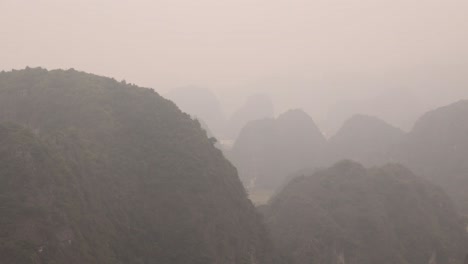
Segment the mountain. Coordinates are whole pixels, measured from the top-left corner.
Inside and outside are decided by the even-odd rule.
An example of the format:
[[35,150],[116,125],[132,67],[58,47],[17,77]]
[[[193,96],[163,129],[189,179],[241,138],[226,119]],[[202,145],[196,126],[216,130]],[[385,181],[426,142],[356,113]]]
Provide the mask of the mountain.
[[10,263],[192,263],[274,263],[274,254],[261,218],[248,198],[234,168],[213,145],[198,121],[193,120],[170,102],[151,90],[111,79],[72,70],[48,70],[28,68],[24,70],[0,73],[0,125],[0,154],[0,260],[10,259]]
[[262,189],[273,190],[283,183],[286,176],[305,167],[312,167],[318,164],[326,143],[325,139],[313,121],[311,117],[301,110],[291,110],[282,114],[276,119],[265,119],[249,122],[241,132],[233,147],[229,157],[233,163],[238,169],[241,177],[246,184],[254,189]]
[[391,264],[462,263],[468,245],[466,232],[460,217],[449,199],[441,189],[416,176],[402,165],[390,165],[367,169],[357,163],[346,161],[337,164],[330,168],[295,178],[263,208],[267,223],[279,248],[288,255],[294,264],[310,263],[353,264]]
[[[344,122],[356,114],[362,114],[375,116],[406,131],[409,131],[418,117],[429,109],[434,105],[438,105],[447,94],[439,94],[433,92],[441,89],[429,89],[418,91],[418,87],[421,83],[416,84],[412,87],[407,82],[405,87],[389,87],[368,98],[363,98],[340,101],[331,106],[328,112],[327,117],[323,125],[324,129],[327,133],[332,135],[336,133],[342,124]],[[389,79],[386,85],[394,80]],[[420,95],[424,92],[424,96]],[[381,84],[374,84],[378,86]]]
[[445,188],[446,192],[452,197],[462,212],[468,213],[468,106],[468,101],[464,100],[431,111],[422,116],[416,123],[413,129],[405,138],[395,155],[395,159],[399,160],[404,163],[416,172],[426,176],[429,179]]
[[[76,179],[65,166],[59,156],[29,130],[14,124],[0,124],[0,208],[1,214],[0,227],[0,258],[2,263],[45,263],[42,261],[49,258],[64,264],[67,259],[71,260],[78,254],[86,255],[87,248],[79,246],[84,244],[83,235],[92,232],[92,226],[85,227],[81,230],[73,229],[81,225],[85,217],[81,214],[84,203],[76,193]],[[98,244],[107,242],[98,235],[93,235],[94,240],[86,244],[101,250],[107,250]],[[69,241],[73,241],[73,246]]]
[[224,116],[223,111],[218,99],[211,90],[193,86],[186,87],[175,88],[164,96],[173,101],[181,110],[200,120],[203,120],[209,128],[213,131],[213,135],[218,138],[224,138],[225,136],[226,117]]
[[235,140],[243,127],[250,121],[268,118],[273,118],[274,114],[274,107],[272,102],[269,96],[262,94],[258,94],[252,96],[248,98],[242,107],[235,112],[233,114],[229,119],[227,125],[227,134],[229,139]]
[[397,146],[404,136],[404,132],[399,129],[388,124],[378,118],[364,115],[355,115],[344,123],[341,129],[330,139],[328,144],[329,158],[329,163],[332,164],[344,159],[351,159],[368,166],[373,165],[381,165],[392,161],[391,150]]

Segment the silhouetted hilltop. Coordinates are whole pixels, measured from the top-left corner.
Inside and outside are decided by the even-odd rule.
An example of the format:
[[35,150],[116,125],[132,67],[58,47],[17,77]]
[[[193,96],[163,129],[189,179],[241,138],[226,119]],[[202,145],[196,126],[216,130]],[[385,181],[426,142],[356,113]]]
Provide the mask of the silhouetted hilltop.
[[180,111],[176,106],[153,91],[107,78],[75,71],[29,69],[0,73],[0,123],[8,121],[17,123],[26,128],[0,127],[0,182],[0,217],[0,259],[14,259],[10,263],[228,263],[272,263],[273,253],[261,220],[247,197],[234,168],[213,145],[199,123]]
[[267,118],[273,118],[274,114],[274,107],[272,102],[269,96],[261,94],[257,94],[248,98],[243,106],[235,112],[231,116],[228,121],[227,128],[227,134],[229,139],[236,139],[239,133],[244,126],[250,121],[252,121]]
[[329,140],[328,147],[329,163],[334,163],[340,160],[347,159],[351,159],[367,165],[381,165],[391,161],[391,150],[397,146],[404,136],[404,132],[399,129],[388,124],[378,118],[364,115],[355,115],[344,123],[338,133]]
[[291,110],[279,116],[277,119],[265,119],[250,122],[241,132],[234,146],[230,155],[232,161],[238,169],[241,177],[246,184],[252,188],[268,189],[272,190],[279,186],[289,174],[306,167],[312,167],[317,164],[321,158],[326,143],[325,139],[313,121],[311,117],[301,110]]
[[406,164],[412,169],[436,183],[444,187],[446,191],[454,200],[459,207],[464,213],[468,213],[468,105],[468,101],[465,100],[428,112],[419,119],[412,130],[406,137],[395,154],[395,158]]
[[266,218],[274,239],[281,250],[290,256],[291,262],[297,264],[308,263],[365,264],[369,263],[390,264],[462,263],[467,245],[466,232],[461,220],[449,199],[441,189],[415,176],[407,169],[399,165],[388,165],[378,168],[367,169],[356,163],[345,161],[325,170],[295,178],[263,208]]

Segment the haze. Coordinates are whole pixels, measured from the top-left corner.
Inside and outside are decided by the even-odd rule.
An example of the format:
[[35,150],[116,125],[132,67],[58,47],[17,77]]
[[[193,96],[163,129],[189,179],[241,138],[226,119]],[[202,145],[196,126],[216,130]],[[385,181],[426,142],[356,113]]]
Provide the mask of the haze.
[[72,68],[122,79],[166,93],[176,87],[191,85],[208,88],[215,92],[228,114],[242,104],[247,96],[260,92],[271,95],[278,114],[290,108],[302,107],[315,119],[323,130],[332,130],[351,113],[360,112],[377,115],[395,125],[408,129],[420,114],[430,109],[468,96],[467,82],[468,66],[468,2],[460,0],[359,0],[314,1],[296,0],[180,0],[154,1],[84,0],[80,1],[48,0],[0,0],[0,71],[27,67]]
[[0,263],[135,264],[165,263],[169,264],[468,264],[468,0],[31,0],[0,0]]

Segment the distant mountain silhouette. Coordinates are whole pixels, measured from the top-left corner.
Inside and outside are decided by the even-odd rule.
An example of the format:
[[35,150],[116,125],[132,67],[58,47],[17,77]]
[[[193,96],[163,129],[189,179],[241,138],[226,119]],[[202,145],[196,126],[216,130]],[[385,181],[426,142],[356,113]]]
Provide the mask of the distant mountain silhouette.
[[173,101],[181,110],[198,119],[203,120],[213,133],[213,136],[217,138],[224,138],[225,134],[226,118],[218,99],[211,90],[193,86],[186,87],[175,88],[164,96]]
[[248,187],[252,188],[273,190],[279,186],[289,174],[305,167],[312,167],[319,163],[326,143],[325,139],[313,121],[311,117],[301,110],[291,110],[279,116],[277,119],[266,119],[249,122],[246,127],[242,130],[234,146],[230,155],[231,160],[239,170],[240,176]]
[[358,161],[366,165],[380,165],[390,162],[398,162],[404,164],[418,174],[436,184],[442,186],[455,203],[458,209],[464,214],[468,213],[468,101],[464,100],[428,112],[419,119],[409,133],[404,133],[398,129],[387,124],[376,118],[361,116],[356,116],[347,121],[336,135],[330,139],[327,148],[328,153],[327,163],[330,164],[341,159],[350,159]]
[[180,111],[176,106],[153,91],[103,77],[76,71],[29,69],[0,73],[0,263],[58,263],[80,264],[85,263],[107,264],[122,263],[164,263],[179,264],[198,263],[202,264],[274,263],[275,255],[262,222],[239,180],[235,169],[214,146],[199,123]]
[[426,97],[426,95],[423,96],[413,89],[392,87],[384,90],[380,93],[370,98],[363,98],[352,100],[340,101],[330,107],[327,118],[323,125],[327,134],[335,134],[344,122],[356,114],[363,114],[377,117],[406,131],[410,130],[415,121],[421,114],[425,112],[437,101]]
[[328,169],[295,178],[262,209],[275,241],[281,250],[290,257],[291,263],[298,264],[314,263],[351,264],[419,264],[436,263],[441,264],[462,263],[468,245],[465,229],[458,214],[447,195],[439,188],[416,176],[409,170],[399,165],[387,165],[382,167],[367,169],[355,162],[343,161]]
[[359,162],[365,165],[381,165],[392,161],[391,152],[400,142],[404,136],[404,132],[399,129],[388,124],[378,118],[364,115],[355,115],[344,123],[341,129],[329,140],[328,147],[329,163],[334,163],[340,160],[347,159],[351,159]]
[[405,137],[398,150],[394,155],[396,160],[400,161],[408,166],[416,172],[424,176],[445,188],[446,192],[451,196],[458,206],[464,213],[468,213],[468,101],[465,100],[431,111],[422,116],[416,123],[412,131]]
[[252,96],[248,98],[243,106],[235,112],[233,114],[228,120],[227,129],[228,139],[237,139],[238,134],[245,125],[250,121],[267,118],[273,118],[274,114],[274,107],[272,102],[269,96],[261,94],[257,94]]

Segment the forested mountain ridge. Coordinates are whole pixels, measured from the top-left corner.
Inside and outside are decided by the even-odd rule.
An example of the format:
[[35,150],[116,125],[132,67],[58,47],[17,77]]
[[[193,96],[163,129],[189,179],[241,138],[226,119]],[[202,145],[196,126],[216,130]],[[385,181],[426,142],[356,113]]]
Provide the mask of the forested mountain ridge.
[[355,162],[343,161],[330,168],[295,178],[288,184],[262,209],[275,241],[281,250],[290,256],[292,263],[299,264],[311,263],[356,264],[418,264],[435,263],[442,264],[463,263],[468,244],[464,224],[448,197],[441,189],[414,175],[407,169],[399,165],[388,165],[381,167],[367,169]]
[[[163,98],[153,91],[110,79],[73,70],[50,70],[28,68],[24,70],[0,73],[0,123],[14,122],[24,127],[60,159],[66,172],[58,176],[66,185],[65,190],[73,194],[65,204],[77,204],[69,210],[61,210],[74,258],[63,257],[68,263],[271,263],[274,255],[260,218],[247,197],[234,168],[213,145],[199,123],[180,111],[173,103]],[[32,255],[27,255],[23,263],[59,263],[64,259],[39,253],[46,252],[37,242],[25,239],[33,244],[41,262],[32,259]],[[25,181],[33,181],[39,176],[33,170]],[[2,156],[2,162],[8,160],[9,156]],[[0,229],[4,230],[7,218]],[[12,175],[20,173],[13,169]],[[84,228],[90,232],[80,233]],[[76,226],[72,221],[81,221]],[[8,174],[1,174],[3,180]]]

